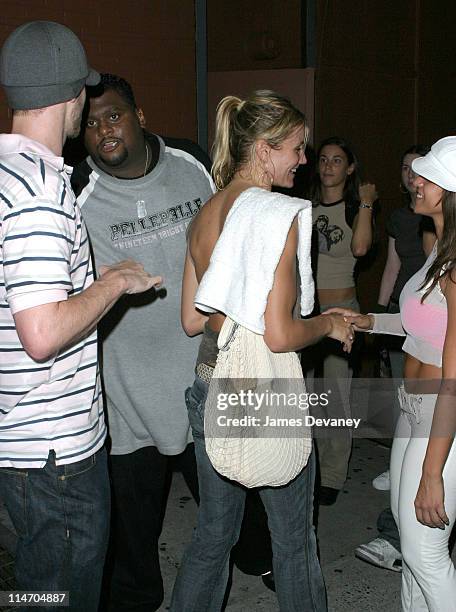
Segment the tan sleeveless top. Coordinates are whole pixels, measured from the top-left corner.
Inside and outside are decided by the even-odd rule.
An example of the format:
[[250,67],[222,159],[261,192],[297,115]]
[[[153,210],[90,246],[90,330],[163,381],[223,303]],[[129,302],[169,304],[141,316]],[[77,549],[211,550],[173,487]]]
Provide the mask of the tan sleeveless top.
[[352,230],[347,223],[345,217],[345,202],[331,205],[320,204],[312,209],[312,216],[313,228],[316,232],[318,237],[317,285],[317,289],[341,289],[355,286],[353,275],[356,259],[351,252]]

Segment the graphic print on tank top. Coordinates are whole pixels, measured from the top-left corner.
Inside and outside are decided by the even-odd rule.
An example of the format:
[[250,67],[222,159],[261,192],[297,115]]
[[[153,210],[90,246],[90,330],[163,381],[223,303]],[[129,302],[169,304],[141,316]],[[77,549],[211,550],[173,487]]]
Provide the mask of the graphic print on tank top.
[[344,240],[344,231],[340,226],[333,224],[329,225],[329,217],[326,215],[319,215],[313,225],[314,230],[317,231],[318,236],[319,252],[322,253],[328,253],[333,246]]

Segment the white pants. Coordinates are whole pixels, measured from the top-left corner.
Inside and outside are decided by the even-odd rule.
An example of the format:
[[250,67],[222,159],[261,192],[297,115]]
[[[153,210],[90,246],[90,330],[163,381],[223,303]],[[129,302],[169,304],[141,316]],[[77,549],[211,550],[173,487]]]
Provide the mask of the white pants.
[[434,612],[456,612],[456,573],[455,568],[449,556],[448,542],[456,517],[456,458],[455,443],[453,443],[443,471],[446,512],[451,524],[443,530],[426,526],[418,522],[415,513],[414,503],[420,480],[437,395],[413,395],[405,393],[402,387],[400,391],[401,412],[396,429],[391,455],[390,475],[391,479],[391,505],[393,514],[399,529],[403,561],[402,584],[402,610],[409,612],[429,611]]

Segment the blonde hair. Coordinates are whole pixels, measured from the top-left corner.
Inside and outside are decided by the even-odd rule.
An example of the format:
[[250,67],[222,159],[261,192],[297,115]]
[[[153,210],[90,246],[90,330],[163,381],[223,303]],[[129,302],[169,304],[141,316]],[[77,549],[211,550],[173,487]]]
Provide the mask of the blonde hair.
[[254,145],[257,140],[263,139],[273,148],[279,148],[282,142],[298,127],[304,126],[306,142],[308,137],[308,129],[304,114],[295,107],[287,98],[269,90],[259,90],[252,93],[247,99],[243,100],[234,96],[227,96],[222,99],[217,107],[215,140],[212,150],[213,159],[212,174],[217,188],[222,189],[229,183],[235,173],[239,168],[253,159]]

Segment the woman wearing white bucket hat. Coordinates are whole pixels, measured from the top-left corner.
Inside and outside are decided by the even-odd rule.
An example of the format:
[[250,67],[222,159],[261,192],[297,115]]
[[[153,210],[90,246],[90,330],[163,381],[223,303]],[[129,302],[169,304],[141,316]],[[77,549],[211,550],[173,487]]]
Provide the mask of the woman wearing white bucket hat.
[[361,315],[345,310],[338,310],[360,330],[406,336],[403,349],[406,354],[404,370],[404,384],[400,391],[401,414],[398,421],[391,456],[391,505],[400,533],[403,562],[402,587],[402,609],[411,612],[423,611],[446,612],[456,611],[456,571],[449,555],[448,541],[456,519],[456,449],[453,443],[456,415],[456,137],[452,136],[437,141],[427,155],[412,161],[412,167],[417,176],[414,181],[416,192],[416,213],[430,216],[434,221],[438,241],[424,266],[407,283],[400,295],[400,314]]

